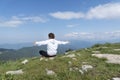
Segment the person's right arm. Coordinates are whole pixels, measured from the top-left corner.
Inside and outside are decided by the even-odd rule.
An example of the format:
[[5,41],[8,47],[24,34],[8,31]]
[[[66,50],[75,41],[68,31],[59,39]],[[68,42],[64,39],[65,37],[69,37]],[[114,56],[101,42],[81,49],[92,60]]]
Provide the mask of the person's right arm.
[[41,46],[42,45],[46,45],[48,42],[48,40],[44,41],[37,41],[33,44],[36,45]]

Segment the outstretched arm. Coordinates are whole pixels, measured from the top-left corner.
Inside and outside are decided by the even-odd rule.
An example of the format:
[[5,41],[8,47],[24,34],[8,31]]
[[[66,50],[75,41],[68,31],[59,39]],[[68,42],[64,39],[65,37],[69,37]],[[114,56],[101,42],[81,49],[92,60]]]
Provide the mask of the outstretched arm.
[[68,41],[58,41],[58,44],[67,44],[71,42]]
[[34,45],[39,45],[37,46],[45,45],[49,42],[47,40],[45,41],[38,41],[34,42]]

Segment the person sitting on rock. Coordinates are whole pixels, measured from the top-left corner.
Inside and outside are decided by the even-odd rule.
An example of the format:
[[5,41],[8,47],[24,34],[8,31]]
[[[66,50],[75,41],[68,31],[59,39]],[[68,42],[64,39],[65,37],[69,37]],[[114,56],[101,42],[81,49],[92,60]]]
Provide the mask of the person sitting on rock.
[[55,39],[55,37],[54,33],[49,33],[48,36],[49,39],[44,41],[37,41],[33,44],[40,46],[43,45],[47,45],[47,51],[41,50],[39,52],[41,56],[46,57],[55,57],[57,53],[57,49],[59,44],[68,44],[70,42],[68,41],[59,41]]

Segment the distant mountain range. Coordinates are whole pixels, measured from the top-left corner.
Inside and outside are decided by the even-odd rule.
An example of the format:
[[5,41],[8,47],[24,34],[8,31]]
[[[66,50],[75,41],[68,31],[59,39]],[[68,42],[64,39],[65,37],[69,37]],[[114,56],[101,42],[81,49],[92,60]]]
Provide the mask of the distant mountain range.
[[[77,49],[90,46],[96,43],[96,41],[91,42],[89,41],[75,40],[70,40],[70,44],[68,44],[68,48],[69,46],[76,49],[77,47]],[[23,43],[9,44],[0,44],[0,48],[11,49],[19,49],[25,47],[29,47],[33,46],[33,42],[29,42],[27,43]]]
[[33,46],[33,43],[31,42],[27,42],[29,43],[22,43],[10,44],[0,44],[0,48],[13,49],[19,49],[24,47],[28,47]]
[[[31,57],[39,56],[39,50],[46,50],[46,46],[33,46],[33,44],[31,43],[23,43],[19,44],[8,44],[0,45],[1,49],[0,47],[0,60],[5,60],[3,61],[10,60],[14,60],[22,58],[26,58]],[[58,54],[62,54],[66,52],[64,51],[71,50],[75,50],[83,48],[90,47],[95,44],[98,43],[105,43],[103,42],[95,42],[83,41],[75,40],[73,41],[74,40],[70,41],[70,44],[64,45],[60,45],[58,48]]]

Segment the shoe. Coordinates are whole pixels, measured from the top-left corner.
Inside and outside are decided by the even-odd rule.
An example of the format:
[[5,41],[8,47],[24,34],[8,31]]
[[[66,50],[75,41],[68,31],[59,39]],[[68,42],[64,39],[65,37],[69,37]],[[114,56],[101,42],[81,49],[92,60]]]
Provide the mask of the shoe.
[[41,57],[40,60],[41,62],[43,59],[43,57]]

